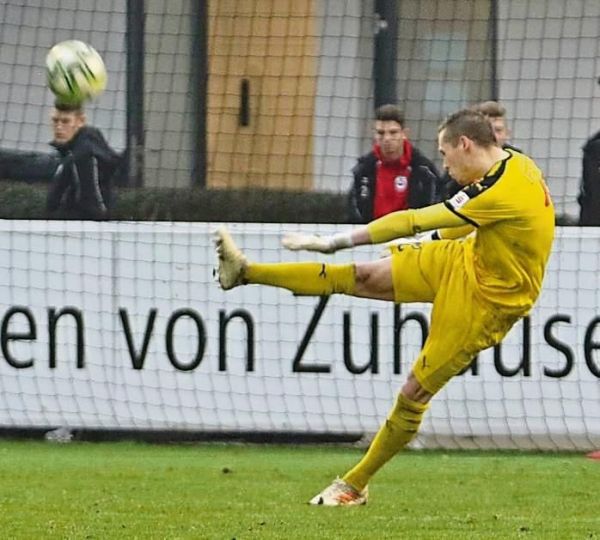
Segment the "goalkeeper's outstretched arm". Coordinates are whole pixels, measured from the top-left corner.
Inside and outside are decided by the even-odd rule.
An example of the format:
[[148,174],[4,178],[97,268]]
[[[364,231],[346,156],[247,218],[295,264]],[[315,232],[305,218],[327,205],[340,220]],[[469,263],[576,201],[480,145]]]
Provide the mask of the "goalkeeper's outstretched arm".
[[[442,202],[428,207],[395,212],[382,217],[366,225],[354,229],[346,233],[338,233],[331,236],[323,236],[299,234],[289,234],[284,237],[282,243],[285,248],[292,250],[305,250],[326,253],[332,253],[341,249],[368,244],[378,244],[398,238],[407,237],[425,231],[460,227],[462,229],[466,225],[465,220],[453,212]],[[461,230],[460,236],[465,235],[465,230]]]

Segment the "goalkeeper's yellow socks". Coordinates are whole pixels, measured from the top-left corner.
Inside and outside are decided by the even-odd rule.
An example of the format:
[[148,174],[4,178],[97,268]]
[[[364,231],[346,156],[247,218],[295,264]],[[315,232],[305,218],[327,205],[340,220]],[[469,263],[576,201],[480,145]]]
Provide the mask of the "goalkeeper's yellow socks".
[[344,476],[343,480],[359,492],[363,490],[372,476],[388,461],[414,438],[419,428],[423,415],[427,409],[428,405],[413,401],[400,394],[397,399],[395,404],[386,421],[377,433],[368,450],[359,463]]
[[244,273],[244,282],[249,283],[268,285],[288,289],[296,294],[321,296],[337,293],[352,295],[355,289],[355,264],[329,264],[314,262],[301,262],[299,263],[249,263]]

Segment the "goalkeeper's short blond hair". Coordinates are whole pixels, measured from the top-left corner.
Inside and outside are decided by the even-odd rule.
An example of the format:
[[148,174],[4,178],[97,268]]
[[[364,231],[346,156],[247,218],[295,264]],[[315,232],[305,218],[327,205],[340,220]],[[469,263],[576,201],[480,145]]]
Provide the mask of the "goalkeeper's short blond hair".
[[449,115],[440,125],[438,129],[438,133],[443,132],[443,141],[456,147],[461,136],[466,136],[480,146],[485,147],[495,146],[497,142],[492,126],[487,116],[470,108],[466,108]]

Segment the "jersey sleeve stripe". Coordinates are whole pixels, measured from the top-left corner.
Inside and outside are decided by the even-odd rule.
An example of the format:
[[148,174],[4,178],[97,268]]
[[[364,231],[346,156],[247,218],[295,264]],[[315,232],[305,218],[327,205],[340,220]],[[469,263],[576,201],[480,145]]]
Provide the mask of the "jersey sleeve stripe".
[[477,228],[479,228],[479,224],[473,220],[462,214],[452,206],[452,204],[448,201],[444,201],[443,205],[444,204],[446,208],[459,217],[467,223]]

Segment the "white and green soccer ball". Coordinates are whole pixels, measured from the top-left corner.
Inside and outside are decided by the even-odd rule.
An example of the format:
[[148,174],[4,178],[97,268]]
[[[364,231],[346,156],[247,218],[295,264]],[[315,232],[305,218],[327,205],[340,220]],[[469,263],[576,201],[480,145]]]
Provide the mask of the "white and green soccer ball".
[[72,104],[82,103],[97,96],[102,93],[106,86],[107,76],[105,65],[99,53],[90,45],[78,40],[69,40],[58,43],[51,48],[46,58],[47,79],[49,88],[61,102]]

